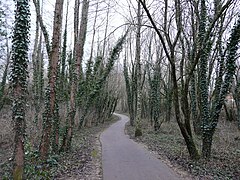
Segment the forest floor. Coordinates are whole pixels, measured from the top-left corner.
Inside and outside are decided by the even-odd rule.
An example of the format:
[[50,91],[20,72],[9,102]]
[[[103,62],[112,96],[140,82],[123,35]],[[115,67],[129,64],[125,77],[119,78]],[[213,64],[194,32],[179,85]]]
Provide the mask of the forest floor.
[[100,135],[105,129],[118,120],[118,116],[113,116],[113,118],[108,121],[104,124],[100,124],[97,126],[83,129],[83,131],[78,133],[74,137],[73,146],[72,151],[67,154],[62,158],[60,163],[61,165],[60,167],[56,168],[56,172],[53,168],[54,174],[54,179],[63,180],[70,179],[79,180],[101,180],[103,175],[102,172],[102,168],[101,145],[99,139]]
[[[41,170],[41,165],[37,165],[33,160],[35,155],[34,152],[30,152],[30,153],[26,155],[25,166],[25,179],[56,179],[63,180],[67,179],[82,180],[102,180],[101,145],[99,139],[99,137],[102,131],[118,120],[118,117],[114,116],[110,120],[105,122],[105,124],[100,124],[96,126],[89,128],[85,128],[79,131],[75,132],[72,143],[72,147],[70,151],[65,153],[61,153],[58,155],[52,155],[48,160],[48,166],[46,170]],[[9,179],[11,176],[11,169],[12,163],[11,156],[12,148],[13,150],[12,144],[8,144],[4,143],[6,144],[1,144],[0,149],[2,155],[0,157],[0,179]]]
[[[187,172],[191,175],[193,179],[208,180],[214,179],[221,180],[225,180],[229,179],[234,180],[240,180],[240,133],[235,122],[228,122],[221,120],[216,130],[213,142],[212,157],[208,161],[201,159],[198,161],[193,161],[189,158],[186,146],[178,128],[177,123],[173,122],[163,123],[159,131],[155,132],[152,127],[148,125],[147,121],[143,121],[143,136],[136,138],[134,136],[134,128],[129,125],[129,122],[126,126],[126,133],[133,139],[137,142],[147,146],[148,149],[158,155],[160,159],[161,159],[174,168],[183,172]],[[200,137],[196,137],[195,140],[200,150],[201,139]]]
[[[191,175],[192,179],[202,179],[206,180],[211,179],[225,180],[229,179],[236,180],[240,180],[240,133],[235,122],[228,122],[221,120],[218,126],[214,137],[212,157],[208,162],[203,160],[195,161],[190,160],[187,151],[185,144],[178,127],[176,123],[172,121],[168,123],[163,123],[159,132],[154,132],[152,127],[149,126],[148,121],[143,121],[143,136],[139,138],[134,138],[134,128],[127,125],[125,130],[128,135],[137,142],[144,145],[152,152],[156,154],[159,158],[178,172],[182,173],[186,172],[186,176]],[[42,167],[32,161],[36,155],[36,153],[31,151],[26,151],[25,172],[26,179],[71,179],[94,180],[99,180],[103,178],[101,153],[101,146],[99,139],[101,132],[119,119],[115,115],[114,118],[107,122],[96,127],[86,128],[76,132],[73,139],[73,145],[71,151],[50,157],[48,161],[49,166],[46,171],[40,169]],[[1,118],[1,124],[5,127],[0,127],[1,131],[0,142],[0,179],[10,179],[11,174],[13,142],[9,133],[11,129],[11,124],[3,121],[8,122],[8,118]],[[201,138],[196,137],[195,140],[200,150]]]

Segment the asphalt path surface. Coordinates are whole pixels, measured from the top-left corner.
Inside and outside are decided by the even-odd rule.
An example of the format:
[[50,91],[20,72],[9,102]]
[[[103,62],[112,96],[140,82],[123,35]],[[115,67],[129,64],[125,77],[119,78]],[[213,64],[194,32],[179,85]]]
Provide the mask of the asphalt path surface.
[[100,139],[102,146],[102,154],[103,176],[103,180],[176,180],[180,178],[174,171],[148,151],[142,146],[130,139],[124,132],[125,124],[129,119],[127,116],[119,114],[115,114],[121,119],[112,125],[101,134]]

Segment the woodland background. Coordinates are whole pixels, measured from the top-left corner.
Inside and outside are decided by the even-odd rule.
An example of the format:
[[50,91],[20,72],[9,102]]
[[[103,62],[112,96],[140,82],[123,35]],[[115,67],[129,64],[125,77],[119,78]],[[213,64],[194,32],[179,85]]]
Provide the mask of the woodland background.
[[[0,108],[1,132],[0,136],[1,158],[1,165],[13,170],[13,178],[31,177],[37,174],[31,174],[31,166],[23,168],[25,163],[31,162],[40,176],[44,176],[55,156],[71,150],[73,137],[85,129],[103,124],[116,111],[129,114],[130,118],[129,134],[133,137],[149,145],[150,149],[158,151],[161,155],[162,145],[170,145],[166,151],[170,159],[194,174],[212,177],[234,178],[239,177],[240,153],[240,76],[239,47],[240,31],[239,0],[214,0],[210,1],[202,0],[176,0],[172,1],[162,0],[117,1],[61,0],[54,2],[43,0],[19,0],[14,2],[6,1],[0,1],[0,33],[1,37],[0,50]],[[217,168],[221,163],[227,171],[207,172],[207,170],[215,161]]]

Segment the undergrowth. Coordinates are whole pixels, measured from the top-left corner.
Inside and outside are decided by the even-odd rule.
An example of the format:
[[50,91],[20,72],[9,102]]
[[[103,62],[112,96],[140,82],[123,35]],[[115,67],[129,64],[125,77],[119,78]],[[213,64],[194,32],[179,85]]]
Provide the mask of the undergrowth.
[[[134,136],[134,128],[128,124],[126,127],[127,132],[131,138],[146,145],[152,151],[156,152],[163,159],[170,161],[172,165],[182,169],[183,170],[188,172],[195,179],[204,179],[202,180],[210,179],[225,180],[229,179],[234,180],[240,180],[240,140],[239,142],[240,133],[235,124],[235,122],[227,122],[222,120],[219,125],[214,136],[212,152],[212,157],[208,160],[201,159],[198,161],[194,161],[190,159],[187,150],[186,146],[176,122],[167,122],[163,123],[160,130],[156,132],[153,129],[145,119],[143,127],[143,136],[136,138]],[[201,137],[195,136],[195,140],[200,152],[201,148]]]
[[[72,141],[72,145],[71,149],[67,152],[56,154],[51,154],[45,163],[41,162],[38,151],[37,146],[34,146],[29,139],[26,139],[25,146],[25,158],[24,175],[24,179],[28,180],[53,179],[60,179],[63,177],[70,177],[75,175],[78,176],[77,179],[86,179],[87,175],[89,175],[94,168],[89,165],[91,161],[95,158],[100,158],[99,152],[94,148],[97,134],[99,133],[108,126],[118,119],[114,117],[107,120],[105,124],[99,124],[98,126],[90,127],[75,131]],[[10,154],[6,157],[0,157],[2,162],[0,166],[0,179],[7,180],[12,178],[12,171],[13,161]],[[12,151],[12,145],[9,145],[5,151]]]

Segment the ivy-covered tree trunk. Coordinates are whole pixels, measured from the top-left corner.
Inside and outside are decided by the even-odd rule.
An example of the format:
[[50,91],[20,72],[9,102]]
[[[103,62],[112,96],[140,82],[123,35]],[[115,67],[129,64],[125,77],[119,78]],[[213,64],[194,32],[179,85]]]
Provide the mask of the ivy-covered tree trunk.
[[28,0],[17,0],[16,3],[15,18],[12,45],[11,70],[11,75],[10,79],[11,83],[13,104],[12,107],[12,117],[14,124],[14,131],[15,135],[14,142],[13,165],[13,180],[19,180],[23,179],[24,165],[24,148],[25,128],[26,124],[25,119],[26,99],[27,83],[28,71],[27,73],[28,61],[28,48],[29,40],[30,18],[30,9]]
[[[195,69],[192,73],[192,77],[190,77],[190,83],[189,81],[190,87],[190,93],[189,91],[190,99],[191,116],[193,127],[193,129],[196,135],[201,135],[201,120],[199,116],[199,107],[198,109],[199,101],[197,94],[198,92],[198,85],[197,87],[199,77],[198,77]],[[193,42],[193,46],[192,47],[190,43],[187,44],[187,50],[188,58],[190,62],[188,63],[192,66],[194,66],[196,55],[196,48],[197,42]],[[194,16],[192,11],[192,15],[191,20],[193,24],[194,22]],[[196,31],[194,25],[192,28],[193,33],[194,32]]]
[[[151,121],[151,125],[154,126],[154,129],[155,131],[159,130],[162,122],[160,122],[161,105],[161,101],[160,90],[161,92],[160,85],[161,72],[160,69],[160,57],[156,57],[158,58],[153,70],[153,77],[151,77],[151,73],[149,67],[148,68],[148,78],[150,90],[149,95],[150,116]],[[163,117],[162,119],[164,119]]]
[[57,73],[58,69],[58,63],[60,56],[59,50],[60,48],[61,31],[62,27],[62,23],[63,5],[64,0],[57,0],[55,4],[54,19],[53,26],[52,47],[51,54],[50,52],[49,67],[49,79],[48,86],[46,92],[45,107],[45,111],[43,117],[43,129],[40,147],[40,155],[42,160],[46,160],[50,149],[50,140],[52,133],[52,124],[54,116],[56,104],[56,79],[58,75]]
[[[203,156],[206,156],[206,154],[211,154],[211,148],[212,136],[213,132],[211,131],[210,122],[209,123],[210,118],[209,114],[208,89],[207,75],[208,69],[208,51],[206,47],[202,49],[201,48],[200,61],[200,77],[199,81],[200,99],[200,104],[201,120],[202,124],[203,142]],[[207,13],[206,4],[205,0],[201,0],[201,11],[200,15],[199,32],[199,40],[200,48],[204,42],[205,35],[206,31],[206,25]]]
[[[33,73],[33,83],[32,87],[33,95],[33,102],[35,110],[35,116],[34,121],[37,125],[38,123],[38,118],[41,108],[40,103],[41,105],[41,95],[43,87],[42,81],[41,78],[43,78],[42,75],[43,68],[42,67],[42,51],[41,53],[42,45],[42,33],[40,32],[39,23],[38,19],[36,17],[36,22],[35,27],[36,25],[35,36],[34,46],[32,54]],[[41,1],[37,0],[36,4],[40,10],[40,2]]]
[[226,66],[225,68],[226,74],[223,81],[222,82],[222,77],[221,73],[225,71],[224,70],[223,66],[224,62],[223,61],[220,65],[220,74],[217,79],[215,84],[216,97],[213,102],[213,106],[210,112],[210,115],[208,121],[204,121],[203,127],[203,131],[202,152],[202,156],[207,159],[211,156],[211,151],[213,136],[218,123],[220,113],[224,103],[225,98],[233,81],[233,77],[236,69],[235,63],[238,47],[238,46],[240,39],[240,17],[237,22],[234,26],[231,33],[227,47]]
[[166,97],[167,95],[165,104],[166,110],[166,117],[165,121],[168,122],[170,122],[172,110],[173,93],[172,87],[171,76],[170,69],[168,70],[169,74],[168,72],[168,77],[167,84],[165,89],[166,95]]
[[[225,96],[227,95],[235,70],[235,65],[234,63],[237,49],[237,45],[239,41],[239,21],[234,27],[231,34],[230,39],[227,45],[227,56],[223,53],[222,38],[223,29],[222,24],[223,24],[224,16],[220,16],[223,11],[228,8],[231,3],[228,0],[225,5],[221,5],[221,1],[216,1],[215,6],[215,20],[211,22],[211,26],[207,27],[207,9],[206,4],[208,3],[204,0],[201,0],[200,5],[201,9],[200,13],[199,32],[199,56],[200,60],[199,71],[199,80],[200,102],[200,113],[202,125],[202,156],[207,159],[209,159],[211,155],[211,150],[214,132],[218,123],[219,115],[224,102]],[[209,55],[213,46],[212,39],[210,35],[215,22],[219,25],[215,25],[218,32],[217,47],[216,47],[218,55],[218,64],[216,70],[216,79],[214,87],[214,92],[210,100],[209,95],[209,79],[211,75],[212,64],[208,62],[210,57]]]
[[73,132],[74,121],[76,110],[76,99],[75,101],[76,95],[76,69],[74,59],[73,57],[73,64],[71,64],[70,69],[74,72],[71,72],[70,77],[70,111],[69,109],[68,115],[66,121],[66,130],[63,137],[63,141],[61,149],[61,151],[66,151],[70,149]]
[[65,27],[63,35],[63,42],[61,56],[61,63],[59,85],[60,92],[59,90],[60,96],[59,94],[59,99],[61,102],[65,102],[67,100],[68,94],[67,83],[66,68],[67,48],[67,37],[68,33],[67,29],[68,25],[67,27],[68,12],[68,8],[69,4],[67,4],[67,9],[66,16]]
[[133,89],[131,85],[130,79],[129,77],[127,64],[126,60],[126,56],[124,59],[124,74],[125,82],[127,97],[128,110],[130,117],[130,125],[133,126],[134,126],[134,103],[133,98],[134,98],[132,93]]
[[56,91],[55,98],[55,103],[53,117],[53,126],[52,130],[51,139],[52,150],[54,153],[58,153],[59,151],[59,129],[60,123],[59,106],[59,102],[61,95],[61,94],[63,90],[60,89],[61,85],[61,81],[60,76],[61,78],[60,67],[60,62],[57,66],[57,74],[56,78],[55,93]]
[[160,88],[160,76],[161,78],[160,71],[160,64],[157,63],[154,71],[153,84],[152,90],[153,106],[153,113],[154,129],[155,131],[159,130],[161,125],[160,119],[161,109],[160,105],[161,105]]
[[140,62],[141,54],[141,19],[142,21],[141,12],[141,6],[140,2],[138,2],[137,21],[138,25],[137,23],[136,43],[136,47],[135,62],[136,67],[135,70],[135,75],[134,79],[136,87],[135,91],[136,103],[136,122],[135,137],[140,136],[142,135],[142,131],[141,112],[141,100],[142,96],[141,81],[142,77],[141,72],[141,66]]
[[102,61],[102,57],[97,57],[97,61],[95,63],[93,68],[93,72],[92,81],[86,82],[85,80],[85,84],[90,85],[89,82],[93,82],[91,84],[91,88],[86,88],[87,91],[84,91],[83,93],[85,97],[83,98],[86,99],[86,100],[83,111],[84,111],[80,119],[80,124],[79,128],[83,127],[81,126],[85,124],[86,124],[85,119],[85,118],[88,113],[89,109],[91,109],[91,104],[94,104],[100,107],[100,109],[106,105],[106,104],[101,105],[101,108],[99,105],[98,99],[102,99],[98,97],[103,95],[100,93],[104,93],[104,86],[106,86],[107,79],[109,75],[113,68],[116,61],[119,57],[119,55],[122,49],[123,44],[125,41],[128,31],[117,41],[117,42],[115,46],[112,49],[107,60],[105,67],[101,66]]
[[[88,21],[89,5],[89,0],[83,0],[82,9],[81,19],[79,32],[76,47],[76,80],[77,92],[80,93],[82,93],[78,91],[81,89],[80,84],[81,80],[83,80],[82,63],[84,51],[85,41],[86,43],[87,25]],[[80,112],[80,107],[77,103],[79,115],[79,121],[80,127],[83,123],[82,121],[83,119]],[[85,112],[82,113],[85,114]]]
[[79,14],[80,0],[75,0],[74,11],[74,41],[73,58],[70,58],[69,65],[69,79],[70,89],[69,87],[70,93],[69,99],[70,101],[70,105],[67,119],[66,120],[66,128],[65,132],[63,136],[63,140],[61,148],[61,151],[65,151],[69,149],[70,147],[71,141],[72,131],[76,110],[76,99],[75,101],[77,90],[77,83],[76,76],[77,72],[76,63],[77,50],[78,46],[78,42],[79,22]]
[[74,54],[73,58],[75,66],[74,68],[73,66],[73,71],[70,84],[70,110],[68,114],[68,118],[66,124],[66,132],[65,132],[63,141],[62,150],[66,151],[70,148],[72,139],[73,133],[74,120],[76,112],[76,97],[79,88],[78,87],[80,80],[81,75],[82,77],[82,61],[86,36],[87,31],[88,13],[89,6],[89,2],[90,1],[86,0],[83,1],[82,12],[80,28],[80,30],[78,29],[79,21],[79,6],[80,1],[76,0],[75,2],[74,17]]

